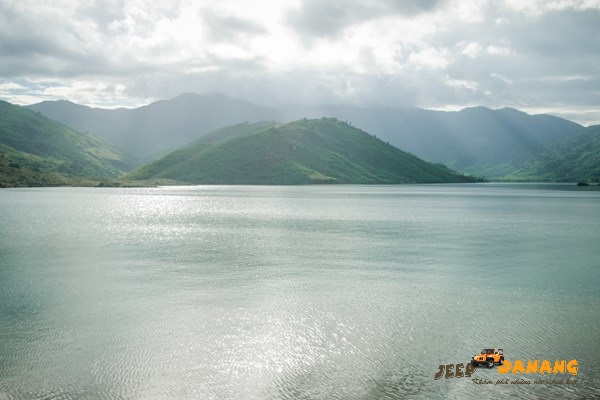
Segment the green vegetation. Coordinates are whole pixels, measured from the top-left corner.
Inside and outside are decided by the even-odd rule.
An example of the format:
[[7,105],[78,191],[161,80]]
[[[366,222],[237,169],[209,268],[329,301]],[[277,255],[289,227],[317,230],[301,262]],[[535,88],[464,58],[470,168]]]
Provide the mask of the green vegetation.
[[0,101],[0,186],[46,186],[76,184],[86,182],[88,177],[99,178],[114,178],[132,167],[126,157],[120,154],[101,139],[93,135],[81,133],[26,108]]
[[[81,106],[68,102],[46,102],[26,108],[0,101],[0,186],[78,185],[123,186],[193,183],[252,184],[460,182],[477,180],[457,173],[441,164],[428,163],[391,145],[399,146],[429,160],[445,164],[464,173],[500,180],[519,181],[600,182],[600,126],[586,128],[559,118],[542,115],[531,116],[513,109],[491,110],[479,106],[452,113],[414,109],[365,109],[341,106],[310,108],[268,109],[220,96],[202,96],[186,94],[169,101],[161,101],[136,109],[102,110]],[[148,159],[200,137],[196,142],[181,148],[124,177],[123,173],[132,169],[133,162],[95,135],[79,132],[31,110],[37,110],[78,128],[97,132],[124,151]],[[376,133],[383,141],[336,119],[305,119],[284,124],[269,122],[237,124],[206,133],[211,129],[236,121],[270,119],[285,121],[305,115],[320,116],[324,114],[338,116]]]
[[170,100],[158,101],[142,107],[131,109],[98,109],[75,104],[67,101],[46,101],[28,107],[77,130],[93,132],[100,135],[121,150],[136,157],[141,161],[149,162],[217,129],[242,122],[277,121],[284,123],[305,118],[335,117],[340,120],[347,121],[393,145],[428,161],[441,163],[466,174],[496,178],[503,176],[514,169],[514,159],[522,160],[540,149],[546,149],[583,127],[567,120],[547,115],[531,115],[509,108],[494,110],[483,107],[467,108],[457,112],[449,112],[408,108],[364,107],[338,105],[302,106],[287,105],[280,108],[261,107],[221,95],[198,95],[187,93]]
[[150,164],[128,175],[125,179],[142,179],[165,178],[198,184],[300,184],[323,183],[417,183],[472,182],[476,179],[459,174],[442,165],[426,162],[347,124],[331,118],[324,118],[316,120],[302,120],[284,124],[271,123],[241,124],[221,129]]
[[522,162],[520,167],[504,177],[505,180],[535,181],[572,182],[600,182],[600,125],[586,128],[555,144],[552,148]]

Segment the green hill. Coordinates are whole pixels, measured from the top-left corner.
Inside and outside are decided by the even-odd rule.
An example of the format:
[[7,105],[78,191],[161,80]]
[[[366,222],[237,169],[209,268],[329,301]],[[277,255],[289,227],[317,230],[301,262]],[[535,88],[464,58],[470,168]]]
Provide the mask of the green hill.
[[442,165],[426,162],[347,124],[333,118],[313,120],[302,120],[284,124],[271,123],[241,124],[218,130],[130,174],[127,178],[137,180],[164,178],[198,184],[295,184],[328,183],[419,183],[466,182],[475,180],[457,173]]
[[110,147],[106,142],[95,136],[76,131],[29,109],[0,101],[0,186],[39,186],[68,184],[75,178],[91,177],[110,178],[117,176],[132,168],[126,157]]
[[522,162],[521,167],[506,177],[507,179],[518,180],[543,181],[565,182],[586,181],[600,182],[600,125],[585,128],[557,143],[550,149],[542,152]]

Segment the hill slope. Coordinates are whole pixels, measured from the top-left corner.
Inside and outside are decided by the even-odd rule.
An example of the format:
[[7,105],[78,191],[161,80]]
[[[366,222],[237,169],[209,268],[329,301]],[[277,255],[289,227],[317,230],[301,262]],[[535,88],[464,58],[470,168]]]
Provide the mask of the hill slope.
[[202,135],[222,127],[246,121],[253,122],[273,119],[274,110],[260,107],[238,100],[219,95],[201,96],[187,93],[170,100],[162,100],[134,109],[102,109],[86,107],[67,101],[45,101],[28,107],[76,129],[92,132],[100,135],[126,153],[131,154],[141,161],[149,161],[158,155],[190,143]]
[[513,159],[527,157],[534,151],[548,146],[583,127],[570,121],[547,115],[531,115],[512,109],[491,110],[483,107],[469,108],[456,112],[435,111],[412,108],[359,107],[339,105],[312,107],[290,105],[276,109],[257,106],[221,95],[207,95],[185,94],[171,100],[157,102],[135,109],[103,110],[80,106],[67,102],[44,102],[30,106],[50,117],[75,128],[100,134],[122,150],[141,159],[148,159],[155,155],[186,144],[199,137],[219,128],[243,122],[273,121],[286,122],[307,118],[333,117],[346,121],[426,160],[445,164],[464,172],[493,177],[503,175],[512,168]]
[[495,176],[503,175],[503,167],[509,169],[514,159],[528,156],[541,147],[545,147],[582,128],[576,123],[549,115],[530,115],[517,110],[508,108],[493,110],[483,107],[466,108],[456,112],[448,112],[418,109],[364,108],[341,106],[328,106],[330,107],[307,108],[302,112],[306,117],[326,115],[349,121],[360,128],[372,133],[398,147],[407,150],[428,161],[442,163],[460,171],[478,175]]
[[343,122],[323,118],[318,120],[303,120],[281,125],[276,123],[242,124],[217,131],[138,170],[127,177],[134,179],[166,178],[198,184],[296,184],[323,183],[412,183],[465,182],[474,181],[443,166],[426,162]]
[[587,181],[600,182],[600,125],[585,128],[573,135],[557,143],[552,148],[542,152],[523,162],[522,166],[508,176],[509,179],[564,182]]
[[131,168],[130,164],[124,156],[113,149],[103,140],[95,136],[81,133],[26,108],[0,101],[0,186],[54,185],[67,183],[69,177],[114,177]]

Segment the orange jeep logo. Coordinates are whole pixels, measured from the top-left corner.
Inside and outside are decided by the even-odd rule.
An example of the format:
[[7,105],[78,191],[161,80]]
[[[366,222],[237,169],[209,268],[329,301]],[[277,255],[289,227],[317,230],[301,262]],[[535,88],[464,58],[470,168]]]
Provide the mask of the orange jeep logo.
[[504,364],[504,358],[503,349],[495,348],[484,348],[480,353],[473,356],[471,360],[471,365],[475,367],[480,365],[484,365],[488,368],[493,368],[495,364],[502,365]]

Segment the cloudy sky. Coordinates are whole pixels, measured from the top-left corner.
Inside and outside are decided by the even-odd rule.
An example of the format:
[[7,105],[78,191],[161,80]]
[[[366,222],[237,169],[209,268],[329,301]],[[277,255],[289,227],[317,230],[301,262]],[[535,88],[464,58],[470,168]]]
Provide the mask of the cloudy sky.
[[221,93],[263,105],[341,103],[368,106],[416,107],[451,110],[477,105],[498,108],[508,106],[531,112],[559,115],[587,125],[600,123],[600,0],[294,0],[209,0],[0,0],[0,98],[18,104],[30,104],[44,100],[63,99],[97,107],[138,106],[159,99],[169,99],[183,92]]

